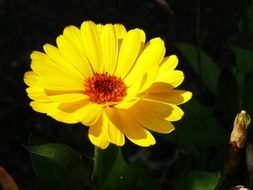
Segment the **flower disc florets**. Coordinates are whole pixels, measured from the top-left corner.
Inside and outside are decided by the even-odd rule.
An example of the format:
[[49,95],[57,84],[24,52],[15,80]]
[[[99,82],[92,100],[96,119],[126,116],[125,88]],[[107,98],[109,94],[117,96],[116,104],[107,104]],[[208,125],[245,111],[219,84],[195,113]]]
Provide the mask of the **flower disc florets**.
[[90,77],[86,80],[84,85],[85,89],[84,93],[88,95],[93,102],[100,104],[102,104],[110,102],[118,102],[122,100],[122,99],[126,94],[126,86],[123,81],[119,78],[115,76],[112,76],[107,73],[104,73],[100,74],[96,73],[91,77]]

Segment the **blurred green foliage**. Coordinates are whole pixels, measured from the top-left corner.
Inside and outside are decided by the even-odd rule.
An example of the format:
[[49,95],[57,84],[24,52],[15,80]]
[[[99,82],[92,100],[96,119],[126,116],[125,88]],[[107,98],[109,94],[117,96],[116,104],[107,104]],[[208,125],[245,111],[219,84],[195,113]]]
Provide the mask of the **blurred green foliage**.
[[[234,117],[241,109],[245,109],[250,115],[253,115],[253,92],[252,88],[253,80],[253,49],[251,40],[244,42],[245,33],[249,40],[253,35],[253,2],[245,1],[246,5],[241,19],[239,23],[239,27],[238,36],[244,36],[244,37],[238,39],[239,43],[244,47],[239,47],[236,43],[231,49],[231,51],[234,55],[234,64],[232,64],[228,67],[220,67],[221,64],[217,63],[205,50],[198,46],[185,42],[179,42],[175,43],[175,46],[185,58],[201,81],[211,93],[215,96],[216,102],[211,108],[205,105],[200,103],[200,96],[196,95],[191,101],[182,107],[186,107],[186,115],[181,124],[188,127],[184,130],[188,130],[189,126],[193,126],[203,137],[208,139],[208,135],[215,138],[209,142],[209,145],[220,145],[216,141],[216,132],[209,132],[212,131],[217,131],[218,135],[226,144],[228,136],[232,127]],[[175,131],[174,135],[179,142],[184,142],[185,144],[190,141],[190,139],[186,140],[187,136],[185,131],[179,129]],[[199,118],[196,118],[196,124],[192,124],[193,118],[187,116],[187,112],[191,116],[195,109],[199,110],[195,114],[199,113]],[[200,128],[204,129],[208,127],[211,131],[206,131],[209,135],[202,134],[201,131],[196,129]],[[201,118],[207,118],[207,116],[211,123],[205,122],[201,122],[206,120]],[[221,114],[220,119],[215,115],[215,111]],[[199,145],[208,145],[200,140]],[[220,135],[220,131],[225,129],[227,130],[226,135],[223,130]],[[205,109],[210,109],[206,112],[200,111]]]
[[178,122],[178,126],[176,130],[169,136],[176,140],[180,144],[186,146],[200,146],[204,147],[209,146],[223,146],[227,144],[228,140],[228,136],[226,132],[217,121],[213,115],[194,97],[190,102],[182,106],[183,111],[184,110],[185,114],[184,118]]
[[203,50],[189,43],[183,42],[177,42],[175,45],[179,50],[185,57],[190,65],[191,65],[193,69],[199,76],[201,80],[213,93],[217,93],[216,92],[217,81],[220,74],[220,69],[218,66],[210,56]]
[[184,190],[188,189],[195,190],[214,190],[218,182],[220,177],[220,173],[218,172],[207,172],[199,171],[195,171],[190,173],[178,183],[177,190]]
[[[179,126],[172,136],[173,139],[185,146],[198,146],[211,147],[209,146],[221,147],[225,150],[228,145],[230,133],[232,129],[234,117],[240,110],[245,109],[252,117],[253,113],[253,90],[252,86],[253,82],[253,48],[252,44],[253,34],[253,1],[245,1],[245,10],[242,11],[242,17],[239,22],[238,39],[238,44],[234,44],[231,48],[231,54],[234,54],[234,63],[227,66],[220,67],[218,62],[209,55],[201,46],[200,41],[195,45],[185,42],[178,42],[174,45],[184,57],[203,84],[210,92],[215,99],[215,104],[211,105],[206,105],[202,103],[203,97],[196,93],[194,98],[189,102],[182,106],[185,112],[185,117],[179,122]],[[210,174],[205,172],[193,172],[187,175],[178,182],[178,189],[192,190],[195,189],[213,189],[218,184],[219,176],[217,173]],[[218,189],[226,189],[235,185],[235,181],[231,178],[220,182]],[[235,172],[232,178],[240,178],[246,174]],[[253,129],[249,129],[248,139],[252,140],[253,134]],[[245,167],[245,161],[241,160],[244,164],[240,164],[240,167]],[[244,180],[240,180],[242,184],[246,182],[246,176]],[[224,152],[224,157],[226,156],[226,152]]]

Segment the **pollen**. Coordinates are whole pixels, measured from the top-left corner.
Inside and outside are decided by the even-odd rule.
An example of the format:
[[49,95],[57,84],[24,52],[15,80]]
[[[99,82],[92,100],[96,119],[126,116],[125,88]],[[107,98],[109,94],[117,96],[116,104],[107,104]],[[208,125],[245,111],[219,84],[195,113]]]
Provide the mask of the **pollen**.
[[111,102],[114,103],[119,102],[125,97],[127,88],[125,84],[121,78],[114,76],[109,75],[108,73],[104,73],[100,74],[99,73],[95,73],[94,75],[90,77],[85,81],[84,86],[85,88],[84,93],[88,95],[92,101],[99,104],[103,104]]

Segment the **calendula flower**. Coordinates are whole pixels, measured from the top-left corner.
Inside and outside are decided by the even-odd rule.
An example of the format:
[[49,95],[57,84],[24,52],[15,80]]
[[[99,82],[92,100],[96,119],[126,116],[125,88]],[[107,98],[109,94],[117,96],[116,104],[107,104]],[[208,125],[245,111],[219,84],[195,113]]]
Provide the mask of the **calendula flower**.
[[84,21],[81,26],[80,29],[74,26],[69,26],[64,29],[63,34],[56,39],[57,47],[46,43],[43,47],[44,52],[36,51],[32,52],[31,57],[31,66],[32,70],[25,73],[24,79],[25,83],[29,86],[26,90],[29,97],[33,100],[30,104],[33,109],[38,112],[45,113],[55,119],[62,122],[71,124],[80,122],[84,125],[88,127],[88,137],[93,144],[103,149],[107,147],[110,143],[120,146],[124,145],[126,137],[135,144],[146,147],[155,144],[155,140],[149,130],[161,133],[169,133],[175,129],[171,122],[179,120],[182,116],[183,112],[177,105],[184,103],[190,99],[192,95],[191,92],[180,90],[174,90],[174,88],[181,84],[184,79],[184,72],[175,69],[178,63],[178,58],[174,55],[165,57],[165,46],[163,40],[159,38],[154,38],[146,42],[144,30],[139,29],[135,29],[127,31],[123,25],[119,24],[105,24],[107,25],[96,24],[91,21]]

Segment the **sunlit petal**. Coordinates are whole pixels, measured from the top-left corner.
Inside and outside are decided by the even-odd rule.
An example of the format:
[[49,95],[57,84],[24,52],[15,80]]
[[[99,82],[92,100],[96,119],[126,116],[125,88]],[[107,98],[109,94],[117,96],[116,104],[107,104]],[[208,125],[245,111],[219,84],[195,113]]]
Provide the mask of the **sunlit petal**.
[[128,32],[124,37],[120,47],[118,59],[117,68],[115,72],[116,77],[117,76],[121,76],[123,78],[132,68],[139,53],[141,46],[144,42],[143,35],[143,31],[138,29],[136,29]]
[[114,70],[115,70],[117,58],[118,50],[118,41],[114,29],[113,25],[109,24],[108,24],[104,26],[101,31],[101,42],[102,56],[103,62],[104,72],[108,72],[109,74],[113,74]]
[[103,70],[103,66],[101,63],[102,59],[101,46],[100,35],[95,23],[94,23],[91,21],[86,21],[82,23],[81,28],[82,39],[85,52],[87,57],[93,68],[93,71],[96,72],[102,72]]
[[151,133],[149,132],[145,129],[137,122],[130,117],[127,113],[126,111],[114,110],[110,110],[110,113],[108,110],[108,115],[110,119],[114,124],[114,125],[119,126],[119,127],[123,132],[129,140],[138,145],[141,146],[146,147],[155,144],[155,140]]
[[106,131],[108,126],[108,123],[105,123],[103,119],[103,116],[101,115],[96,123],[92,125],[89,127],[88,136],[90,140],[94,145],[99,147],[103,149],[107,148],[109,144],[109,142]]

